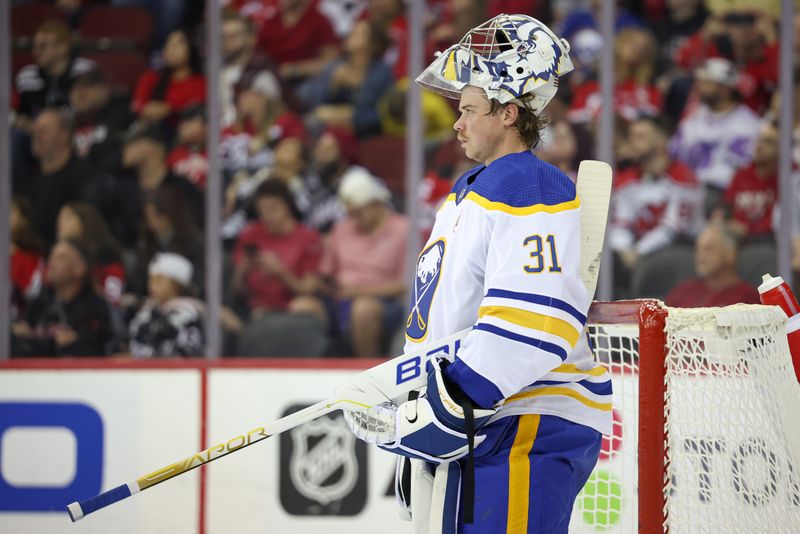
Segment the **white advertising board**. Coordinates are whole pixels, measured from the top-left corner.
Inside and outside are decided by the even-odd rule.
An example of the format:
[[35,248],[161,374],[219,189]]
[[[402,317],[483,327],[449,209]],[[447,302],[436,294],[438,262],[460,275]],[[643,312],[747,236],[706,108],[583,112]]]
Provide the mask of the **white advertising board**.
[[74,500],[85,499],[173,461],[200,447],[200,372],[189,370],[1,370],[0,375],[0,533],[35,534],[196,533],[198,529],[198,475],[191,473],[103,510],[81,522],[72,524],[64,510],[65,505]]

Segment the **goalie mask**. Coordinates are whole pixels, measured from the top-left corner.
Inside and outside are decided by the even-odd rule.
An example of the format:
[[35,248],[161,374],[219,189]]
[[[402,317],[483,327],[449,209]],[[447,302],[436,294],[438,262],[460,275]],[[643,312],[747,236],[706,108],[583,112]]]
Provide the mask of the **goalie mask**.
[[549,28],[539,21],[526,15],[509,15],[501,14],[471,30],[457,44],[438,54],[436,59],[428,66],[416,80],[422,87],[450,98],[458,99],[464,86],[470,85],[483,88],[489,99],[494,99],[503,104],[516,101],[525,95],[532,94],[533,100],[524,105],[538,115],[557,92],[559,77],[571,71],[574,67],[569,57],[569,45],[565,39],[559,39]]

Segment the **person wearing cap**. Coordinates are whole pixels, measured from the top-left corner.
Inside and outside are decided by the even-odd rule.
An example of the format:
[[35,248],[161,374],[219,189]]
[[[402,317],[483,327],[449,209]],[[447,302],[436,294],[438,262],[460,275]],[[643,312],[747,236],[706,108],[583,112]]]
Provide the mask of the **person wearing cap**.
[[94,168],[88,163],[76,157],[73,147],[74,123],[70,114],[63,109],[46,108],[34,119],[32,131],[32,151],[38,162],[38,172],[17,174],[14,177],[13,188],[14,192],[27,198],[33,207],[36,229],[49,247],[55,241],[56,219],[59,211],[63,205],[69,202],[81,200],[96,204],[100,202],[98,176]]
[[53,247],[47,262],[45,291],[31,303],[23,319],[12,324],[12,354],[16,356],[101,356],[107,354],[112,336],[110,309],[104,298],[96,293],[91,282],[92,261],[84,244],[73,239],[62,239]]
[[129,351],[135,358],[145,358],[179,356],[202,356],[204,349],[204,306],[202,302],[192,297],[190,291],[193,275],[193,267],[190,261],[179,254],[164,252],[156,255],[148,265],[148,297],[129,324]]
[[74,147],[77,157],[90,162],[98,170],[111,173],[118,172],[121,162],[122,143],[124,135],[134,118],[127,103],[112,97],[111,88],[100,69],[93,68],[74,77],[69,94],[69,100],[75,119]]
[[333,300],[339,331],[350,343],[356,357],[375,357],[381,355],[387,336],[392,335],[402,319],[401,300],[406,290],[404,257],[409,229],[408,219],[390,206],[390,192],[382,182],[364,170],[349,172],[338,188],[339,199],[347,209],[347,217],[335,224],[326,243],[321,270],[330,282],[329,292]]
[[696,107],[681,120],[671,143],[671,151],[674,157],[690,167],[706,190],[706,213],[717,207],[721,195],[730,183],[736,169],[751,162],[753,149],[759,129],[760,119],[752,110],[741,102],[737,87],[739,72],[731,62],[722,58],[710,58],[695,73],[696,92],[699,101]]

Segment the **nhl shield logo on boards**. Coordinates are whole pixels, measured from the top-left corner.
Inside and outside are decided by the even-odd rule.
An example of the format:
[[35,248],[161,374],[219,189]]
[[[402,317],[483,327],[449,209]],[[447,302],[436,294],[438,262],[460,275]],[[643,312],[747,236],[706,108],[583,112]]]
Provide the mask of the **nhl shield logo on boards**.
[[439,239],[430,245],[420,254],[417,264],[415,276],[413,297],[409,314],[406,323],[406,335],[408,339],[418,342],[422,341],[427,337],[429,314],[435,292],[439,282],[446,245],[445,239]]
[[[280,500],[285,510],[292,515],[357,515],[365,507],[367,492],[367,471],[366,444],[358,441],[348,429],[341,414],[331,414],[305,424],[281,435]],[[289,407],[284,416],[307,406],[306,405]]]

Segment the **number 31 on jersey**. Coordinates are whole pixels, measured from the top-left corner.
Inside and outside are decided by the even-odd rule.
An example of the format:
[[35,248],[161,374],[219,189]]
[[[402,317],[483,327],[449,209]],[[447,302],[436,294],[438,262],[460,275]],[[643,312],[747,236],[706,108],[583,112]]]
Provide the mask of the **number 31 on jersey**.
[[561,273],[561,268],[558,261],[555,239],[554,235],[548,235],[543,239],[541,235],[535,234],[524,238],[523,247],[530,250],[531,263],[523,266],[526,273],[535,274],[547,271],[553,273]]

